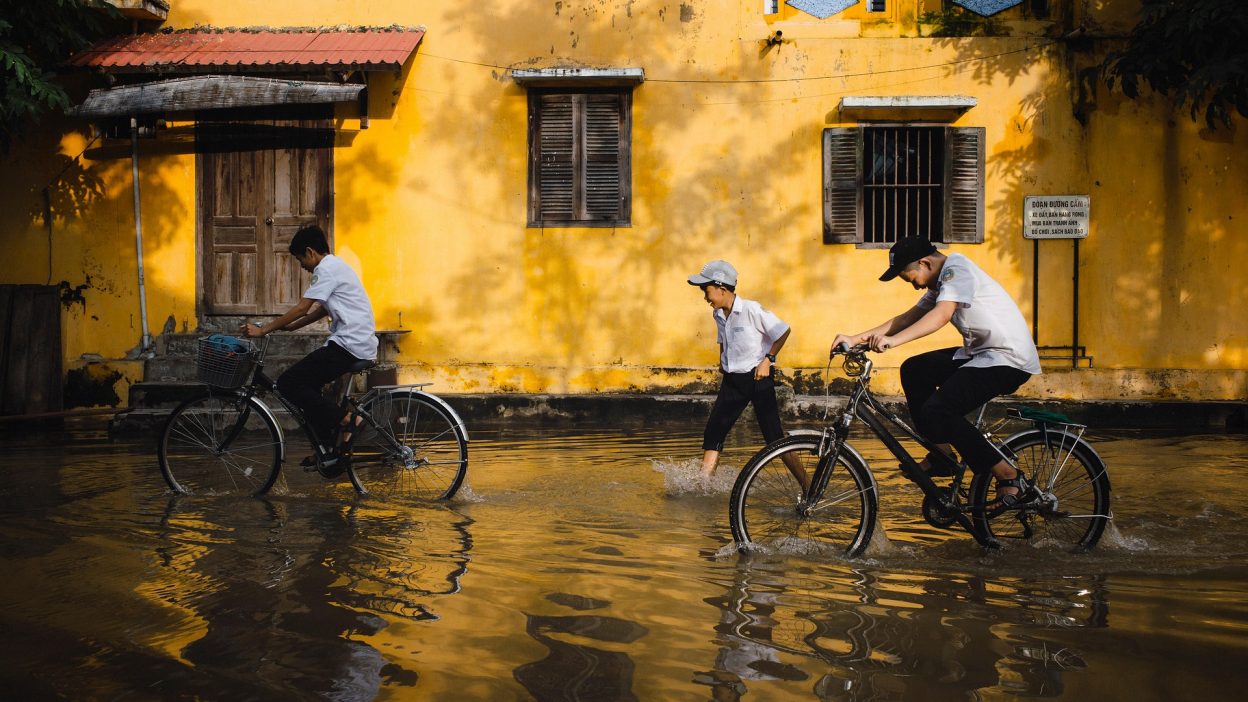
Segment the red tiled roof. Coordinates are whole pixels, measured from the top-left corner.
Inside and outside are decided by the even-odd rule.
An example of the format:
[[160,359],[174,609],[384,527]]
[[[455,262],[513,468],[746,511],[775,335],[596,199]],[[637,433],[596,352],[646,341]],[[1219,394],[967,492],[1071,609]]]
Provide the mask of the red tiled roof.
[[425,34],[422,29],[376,29],[324,30],[319,29],[263,30],[192,30],[121,36],[106,39],[76,55],[68,62],[70,66],[102,68],[109,71],[191,73],[218,70],[225,67],[235,70],[255,72],[322,67],[349,69],[393,69],[401,67],[415,50]]

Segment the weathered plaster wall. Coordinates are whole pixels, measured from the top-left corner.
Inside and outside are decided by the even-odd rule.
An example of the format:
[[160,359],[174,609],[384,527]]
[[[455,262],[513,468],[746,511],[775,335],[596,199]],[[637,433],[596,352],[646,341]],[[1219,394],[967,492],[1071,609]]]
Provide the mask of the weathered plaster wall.
[[[834,332],[859,330],[911,304],[917,295],[902,283],[878,283],[884,252],[821,244],[820,130],[849,122],[836,111],[842,95],[973,95],[980,103],[956,123],[987,128],[986,243],[958,247],[1001,281],[1032,319],[1032,244],[1021,237],[1022,197],[1031,194],[1090,194],[1093,232],[1081,246],[1080,341],[1095,358],[1095,370],[1056,374],[1027,386],[1037,396],[1231,399],[1244,397],[1248,323],[1238,308],[1246,288],[1232,263],[1244,259],[1248,149],[1241,129],[1211,134],[1159,104],[1128,102],[1099,90],[1081,102],[1087,124],[1076,120],[1077,70],[1089,64],[1046,36],[1062,28],[1017,18],[1016,30],[1041,34],[983,39],[918,38],[907,4],[894,2],[901,24],[862,23],[846,15],[821,22],[795,12],[764,17],[760,0],[726,3],[629,0],[497,1],[487,6],[403,0],[273,0],[267,3],[178,0],[170,14],[169,26],[425,25],[429,33],[402,73],[371,76],[371,128],[362,131],[349,108],[340,112],[335,178],[337,252],[359,269],[375,303],[379,326],[413,329],[403,342],[404,379],[432,379],[447,391],[580,392],[707,387],[714,379],[715,338],[709,310],[684,278],[711,258],[727,258],[741,270],[741,294],[762,301],[794,326],[781,366],[820,376]],[[526,212],[526,95],[502,67],[643,67],[648,79],[633,94],[633,226],[619,229],[527,229]],[[66,324],[67,359],[91,352],[119,359],[138,342],[128,159],[87,161],[81,176],[99,191],[56,223],[53,278],[80,285],[91,274],[85,312],[75,305]],[[150,319],[156,334],[171,315],[176,329],[195,325],[194,156],[145,155],[143,185]],[[31,187],[60,167],[41,162],[41,153],[77,154],[85,139],[69,133],[25,145],[15,161],[40,172],[6,173],[23,187],[0,190],[5,237],[21,266],[4,266],[3,282],[43,282],[47,248],[40,221],[22,215],[35,204]],[[1069,344],[1071,255],[1069,242],[1042,242],[1041,343]],[[882,357],[881,365],[894,366],[910,353],[959,342],[951,329]],[[884,369],[880,389],[896,390],[895,372]],[[1087,4],[1057,12],[1096,17]],[[779,26],[785,41],[769,48],[764,41]]]

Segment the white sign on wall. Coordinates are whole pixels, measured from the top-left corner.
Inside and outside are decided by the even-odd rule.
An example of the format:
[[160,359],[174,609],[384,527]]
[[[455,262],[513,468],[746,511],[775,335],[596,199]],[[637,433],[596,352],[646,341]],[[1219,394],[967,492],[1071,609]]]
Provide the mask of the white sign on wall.
[[1049,195],[1045,196],[1024,196],[1024,237],[1028,239],[1081,239],[1087,237],[1089,228],[1090,195]]

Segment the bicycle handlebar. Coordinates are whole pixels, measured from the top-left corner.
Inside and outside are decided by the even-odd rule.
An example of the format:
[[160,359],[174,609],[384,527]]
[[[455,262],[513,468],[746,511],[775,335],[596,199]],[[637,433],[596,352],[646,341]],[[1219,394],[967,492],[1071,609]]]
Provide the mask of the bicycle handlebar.
[[860,357],[865,357],[865,355],[870,349],[869,345],[865,344],[859,344],[851,347],[845,342],[843,342],[832,349],[832,356],[841,355]]

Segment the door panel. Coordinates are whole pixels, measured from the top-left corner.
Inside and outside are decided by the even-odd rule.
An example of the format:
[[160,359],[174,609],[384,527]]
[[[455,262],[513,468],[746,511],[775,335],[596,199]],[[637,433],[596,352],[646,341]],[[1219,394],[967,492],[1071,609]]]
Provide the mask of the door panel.
[[327,122],[287,121],[230,124],[231,133],[238,134],[253,130],[252,138],[234,140],[239,148],[274,147],[232,152],[228,143],[215,138],[200,156],[199,173],[203,268],[202,312],[206,315],[280,315],[299,300],[311,279],[287,250],[292,236],[302,226],[318,223],[332,240],[332,149],[328,147],[304,148],[298,145],[300,126],[325,129]]
[[265,151],[220,153],[207,156],[201,180],[204,210],[208,213],[203,224],[204,253],[211,266],[205,266],[205,298],[210,313],[247,314],[260,314],[257,291],[258,256],[265,233],[262,224],[267,194],[257,187],[258,175],[265,167]]
[[272,151],[273,162],[271,187],[272,197],[271,253],[273,288],[273,304],[283,312],[298,301],[310,281],[310,275],[301,269],[296,259],[289,254],[289,243],[295,232],[302,227],[323,221],[317,206],[328,192],[321,175],[326,166],[315,149],[297,148],[283,148]]

